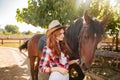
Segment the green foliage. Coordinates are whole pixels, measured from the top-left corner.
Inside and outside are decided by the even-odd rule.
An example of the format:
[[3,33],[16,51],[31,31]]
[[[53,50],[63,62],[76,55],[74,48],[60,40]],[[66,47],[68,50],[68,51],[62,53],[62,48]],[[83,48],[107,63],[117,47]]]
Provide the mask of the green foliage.
[[0,34],[3,34],[3,30],[4,31],[1,27],[0,29]]
[[4,29],[3,34],[7,35],[12,34],[6,30],[5,31]]
[[29,35],[30,35],[34,34],[30,31],[26,31],[28,32],[22,32],[22,34]]
[[19,34],[20,32],[19,33],[19,28],[15,25],[6,25],[5,27],[4,34]]
[[[112,0],[86,0],[87,2],[82,1],[80,3],[76,1],[80,1],[81,0],[28,0],[28,8],[23,8],[22,10],[18,9],[17,8],[16,14],[17,12],[16,17],[17,21],[21,22],[25,22],[29,24],[31,24],[35,26],[40,26],[44,28],[47,28],[48,25],[53,19],[57,19],[62,23],[66,25],[67,24],[69,25],[74,20],[79,17],[83,16],[83,11],[87,9],[89,13],[90,16],[96,17],[100,19],[102,19],[104,16],[109,15],[109,20],[107,25],[105,29],[108,35],[108,31],[110,36],[111,34],[112,36],[118,34],[120,27],[120,4],[119,0],[115,0],[117,4],[113,6],[114,3],[110,4],[110,1]],[[77,5],[77,9],[76,7]]]
[[39,34],[42,32],[38,31],[35,33]]
[[23,8],[21,12],[20,9],[17,9],[16,13],[17,11],[16,17],[17,21],[21,22],[25,22],[29,24],[31,24],[35,26],[42,26],[43,28],[47,28],[47,25],[54,19],[58,19],[61,23],[66,24],[70,23],[71,22],[79,16],[83,16],[79,14],[83,11],[81,10],[75,11],[75,4],[76,0],[75,1],[71,0],[28,0],[28,8]]

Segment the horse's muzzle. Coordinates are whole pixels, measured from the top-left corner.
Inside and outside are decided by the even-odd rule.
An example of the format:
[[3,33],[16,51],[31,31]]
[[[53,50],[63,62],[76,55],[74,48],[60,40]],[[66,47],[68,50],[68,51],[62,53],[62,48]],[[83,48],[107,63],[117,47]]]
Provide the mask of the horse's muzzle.
[[79,60],[79,65],[83,72],[86,72],[88,69],[84,61],[80,59]]

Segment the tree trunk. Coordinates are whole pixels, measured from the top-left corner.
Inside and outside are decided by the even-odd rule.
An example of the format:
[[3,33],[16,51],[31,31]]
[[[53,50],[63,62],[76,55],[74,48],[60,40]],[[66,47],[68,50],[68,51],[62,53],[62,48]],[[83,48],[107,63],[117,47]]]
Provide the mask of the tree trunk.
[[115,37],[113,37],[112,40],[112,45],[111,50],[115,50],[114,49]]
[[116,35],[116,45],[115,50],[118,51],[118,45],[119,44],[118,40],[119,42],[118,37],[118,32]]

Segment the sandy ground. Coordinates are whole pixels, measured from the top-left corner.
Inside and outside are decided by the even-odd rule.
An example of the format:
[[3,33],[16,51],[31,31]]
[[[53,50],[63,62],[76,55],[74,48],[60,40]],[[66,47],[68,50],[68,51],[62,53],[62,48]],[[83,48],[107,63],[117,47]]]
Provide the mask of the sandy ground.
[[[3,47],[0,46],[0,80],[31,80],[30,70],[29,65],[29,59],[27,53],[27,52],[23,54],[22,52],[21,54],[17,48]],[[48,75],[46,75],[39,73],[39,79],[39,80],[43,80],[40,76],[42,76],[42,78],[46,78],[44,79],[48,78]]]

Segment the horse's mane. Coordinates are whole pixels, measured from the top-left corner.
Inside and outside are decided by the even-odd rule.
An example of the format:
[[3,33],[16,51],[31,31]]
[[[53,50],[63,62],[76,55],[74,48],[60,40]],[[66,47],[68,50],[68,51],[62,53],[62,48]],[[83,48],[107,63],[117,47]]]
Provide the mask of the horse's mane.
[[[99,21],[95,18],[91,19],[93,20],[89,26],[88,32],[89,30],[88,34],[89,32],[89,36],[93,36],[95,34],[99,37],[104,34],[104,28],[103,27],[99,25]],[[93,21],[94,21],[94,22],[93,23]]]
[[71,50],[72,52],[77,53],[78,53],[78,37],[81,29],[83,25],[83,20],[84,19],[80,18],[78,19],[68,27],[65,33],[65,39],[67,44]]

